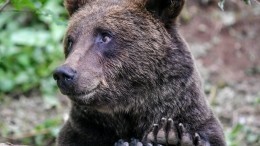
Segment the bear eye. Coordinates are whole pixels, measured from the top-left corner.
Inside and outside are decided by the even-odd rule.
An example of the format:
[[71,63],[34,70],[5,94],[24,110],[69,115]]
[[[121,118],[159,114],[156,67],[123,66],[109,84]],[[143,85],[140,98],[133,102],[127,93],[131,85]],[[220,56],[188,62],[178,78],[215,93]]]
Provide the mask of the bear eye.
[[107,43],[111,41],[111,40],[110,36],[106,35],[105,34],[102,38],[103,43]]
[[66,46],[66,51],[68,54],[71,50],[73,45],[73,39],[69,36],[67,37]]
[[108,33],[106,32],[102,32],[104,33],[100,33],[97,38],[97,42],[103,44],[107,44],[112,40],[112,36]]

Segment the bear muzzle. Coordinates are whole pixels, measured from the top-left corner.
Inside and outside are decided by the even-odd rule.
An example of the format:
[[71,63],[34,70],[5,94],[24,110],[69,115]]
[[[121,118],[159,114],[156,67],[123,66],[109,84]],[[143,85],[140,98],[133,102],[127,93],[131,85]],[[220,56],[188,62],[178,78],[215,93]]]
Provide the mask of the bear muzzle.
[[67,65],[63,65],[59,67],[54,70],[53,75],[54,80],[56,80],[58,86],[62,94],[67,95],[70,97],[74,97],[74,98],[78,97],[80,98],[84,96],[94,92],[94,90],[95,90],[99,89],[101,85],[104,86],[106,86],[103,84],[107,83],[98,76],[99,75],[95,76],[97,74],[85,72],[85,74],[83,73],[82,72],[80,77],[80,73],[75,70]]
[[72,90],[73,92],[74,85],[76,81],[77,76],[77,72],[73,69],[67,66],[63,66],[65,65],[61,66],[55,69],[54,74],[53,72],[53,77],[57,82],[57,84],[60,90],[63,94],[67,94],[71,92]]

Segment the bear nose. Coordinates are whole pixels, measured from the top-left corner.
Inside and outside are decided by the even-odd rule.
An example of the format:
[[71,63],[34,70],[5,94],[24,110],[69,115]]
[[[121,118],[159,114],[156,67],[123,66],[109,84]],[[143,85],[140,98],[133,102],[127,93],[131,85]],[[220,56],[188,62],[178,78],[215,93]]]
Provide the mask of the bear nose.
[[56,68],[53,74],[53,76],[54,80],[59,81],[64,81],[69,82],[73,81],[76,75],[76,71],[69,67],[65,66],[61,66],[57,68]]

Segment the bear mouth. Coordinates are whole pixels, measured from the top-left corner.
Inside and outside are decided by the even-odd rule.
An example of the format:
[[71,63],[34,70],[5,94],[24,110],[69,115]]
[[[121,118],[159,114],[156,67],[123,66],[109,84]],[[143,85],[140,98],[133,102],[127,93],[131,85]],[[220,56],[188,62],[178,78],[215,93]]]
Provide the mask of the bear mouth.
[[97,86],[89,90],[85,91],[75,91],[75,90],[71,92],[67,90],[68,91],[61,89],[60,88],[61,93],[70,97],[82,97],[87,96],[96,92],[96,91],[99,87],[99,85],[97,85]]
[[79,92],[70,92],[62,93],[65,95],[73,97],[82,97],[86,96],[90,94],[93,94],[96,90],[96,88],[89,91]]
[[71,93],[65,93],[65,95],[70,96],[76,97],[85,96],[91,93],[93,91],[89,91],[87,92],[83,92],[75,93],[77,92]]
[[90,90],[86,91],[71,92],[67,92],[63,93],[63,94],[68,96],[70,99],[75,100],[75,99],[77,100],[84,99],[84,100],[92,98],[97,92],[97,91],[99,87],[99,85],[94,88]]
[[95,97],[95,96],[97,92],[95,91],[97,90],[90,90],[92,91],[84,92],[72,93],[68,93],[66,94],[69,99],[75,103],[79,104],[80,105],[88,106],[92,106],[96,104],[93,104],[93,100],[97,99]]

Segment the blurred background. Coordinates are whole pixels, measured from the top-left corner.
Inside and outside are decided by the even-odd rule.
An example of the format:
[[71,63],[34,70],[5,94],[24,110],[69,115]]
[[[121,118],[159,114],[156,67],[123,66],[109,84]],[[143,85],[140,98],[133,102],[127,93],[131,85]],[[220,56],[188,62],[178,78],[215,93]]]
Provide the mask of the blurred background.
[[[5,0],[0,0],[0,143],[25,145],[46,146],[54,145],[55,139],[61,126],[68,115],[69,105],[68,99],[64,96],[60,94],[52,77],[52,71],[64,61],[63,52],[62,41],[66,28],[68,17],[63,5],[63,0]],[[219,3],[219,0],[187,0],[186,5],[180,17],[179,28],[181,33],[188,43],[195,58],[204,83],[205,91],[208,97],[209,102],[223,124],[225,130],[225,134],[228,146],[260,146],[260,3],[256,0],[228,0],[223,3]],[[242,1],[251,2],[251,5],[246,4]]]

